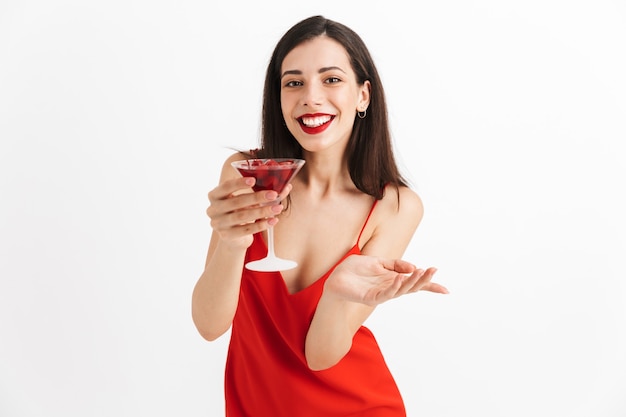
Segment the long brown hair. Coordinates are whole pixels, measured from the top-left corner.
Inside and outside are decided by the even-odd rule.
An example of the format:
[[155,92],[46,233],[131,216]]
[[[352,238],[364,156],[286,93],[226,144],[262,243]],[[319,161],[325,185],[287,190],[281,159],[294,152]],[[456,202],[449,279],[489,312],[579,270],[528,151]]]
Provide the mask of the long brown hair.
[[353,130],[347,146],[348,166],[351,178],[358,189],[378,199],[383,198],[385,185],[389,184],[394,186],[407,185],[398,168],[393,153],[384,90],[376,68],[368,49],[358,34],[343,24],[327,19],[322,16],[314,16],[301,21],[289,29],[278,42],[268,64],[264,86],[261,131],[261,147],[256,154],[260,157],[283,157],[302,158],[302,148],[285,125],[281,110],[280,89],[280,71],[285,56],[294,48],[304,42],[323,35],[333,39],[343,45],[347,52],[358,83],[362,85],[368,79],[371,85],[370,102],[365,119],[358,118],[355,111],[355,121]]

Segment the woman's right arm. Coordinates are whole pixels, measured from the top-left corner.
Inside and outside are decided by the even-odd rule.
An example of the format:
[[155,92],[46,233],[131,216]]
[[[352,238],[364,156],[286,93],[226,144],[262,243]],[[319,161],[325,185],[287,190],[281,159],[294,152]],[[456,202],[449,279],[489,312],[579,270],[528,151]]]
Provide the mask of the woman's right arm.
[[[254,233],[261,232],[278,220],[274,217],[270,224],[266,218],[280,213],[284,207],[279,203],[263,206],[259,205],[279,200],[279,196],[273,191],[252,192],[251,186],[254,185],[254,179],[241,177],[230,165],[232,161],[244,158],[240,153],[230,157],[223,166],[219,185],[209,193],[209,206],[206,212],[211,221],[212,233],[207,255],[204,271],[195,285],[192,296],[192,318],[197,329],[204,338],[211,341],[216,339],[227,331],[231,325],[237,307],[243,264],[246,251],[252,242]],[[290,191],[291,186],[281,194],[280,199],[284,198]]]

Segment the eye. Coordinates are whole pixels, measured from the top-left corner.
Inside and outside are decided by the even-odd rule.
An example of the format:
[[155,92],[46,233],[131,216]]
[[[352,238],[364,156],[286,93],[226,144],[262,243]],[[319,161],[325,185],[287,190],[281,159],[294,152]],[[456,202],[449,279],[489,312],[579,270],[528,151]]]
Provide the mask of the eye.
[[341,79],[337,77],[328,77],[325,81],[325,83],[330,84],[338,83],[341,82]]
[[285,83],[285,87],[295,87],[302,86],[302,82],[301,81],[291,80],[292,81],[288,81]]

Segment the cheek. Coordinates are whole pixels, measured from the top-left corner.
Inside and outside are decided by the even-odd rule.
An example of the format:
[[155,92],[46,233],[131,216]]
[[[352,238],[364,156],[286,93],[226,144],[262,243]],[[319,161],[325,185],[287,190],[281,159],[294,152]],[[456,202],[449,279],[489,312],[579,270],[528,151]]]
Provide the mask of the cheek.
[[285,120],[287,120],[291,119],[291,118],[290,114],[293,107],[292,104],[288,98],[282,95],[281,96],[281,111],[283,116]]
[[287,109],[283,107],[282,109],[283,123],[292,135],[294,135],[298,134],[299,130],[299,122],[292,117],[288,109]]
[[283,113],[283,123],[292,134],[293,134],[295,129],[299,126],[299,123],[292,117],[289,114]]
[[356,91],[351,90],[349,91],[344,90],[333,95],[332,99],[336,106],[344,112],[351,112],[353,109],[355,112],[359,101],[359,97]]

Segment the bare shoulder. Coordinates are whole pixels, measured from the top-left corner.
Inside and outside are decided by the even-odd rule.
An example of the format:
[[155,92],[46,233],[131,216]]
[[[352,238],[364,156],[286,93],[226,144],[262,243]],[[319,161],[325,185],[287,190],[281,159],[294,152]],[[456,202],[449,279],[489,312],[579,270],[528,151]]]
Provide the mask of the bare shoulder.
[[372,224],[371,236],[363,250],[363,254],[393,258],[400,258],[406,249],[422,219],[424,211],[422,200],[415,191],[405,186],[397,187],[388,187],[383,198],[376,208]]
[[418,194],[410,188],[405,186],[401,186],[397,188],[393,187],[388,187],[384,196],[381,202],[381,212],[383,219],[393,219],[399,222],[404,223],[409,227],[412,223],[416,228],[423,216],[424,208],[422,200]]
[[220,183],[226,180],[237,178],[239,175],[235,169],[233,168],[231,164],[236,161],[241,160],[248,158],[247,154],[240,152],[235,152],[227,158],[222,165]]
[[223,169],[224,168],[228,168],[232,170],[233,169],[231,165],[232,162],[251,158],[245,153],[241,152],[236,152],[232,154],[224,161]]

